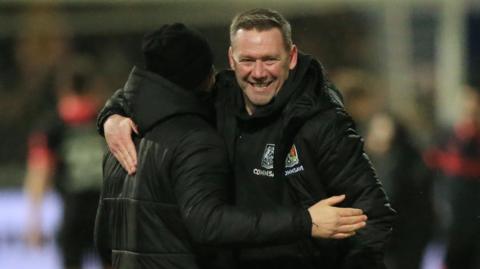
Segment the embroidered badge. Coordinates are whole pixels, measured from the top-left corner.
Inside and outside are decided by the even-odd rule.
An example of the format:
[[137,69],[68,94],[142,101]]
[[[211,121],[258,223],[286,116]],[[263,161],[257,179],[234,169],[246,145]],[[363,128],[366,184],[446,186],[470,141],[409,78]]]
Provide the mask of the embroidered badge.
[[287,156],[285,162],[285,166],[286,168],[290,168],[298,164],[299,164],[299,160],[297,150],[295,146],[296,145],[293,145],[290,150],[289,154]]
[[261,166],[266,169],[273,169],[273,160],[274,156],[275,144],[266,144],[266,146],[262,157]]

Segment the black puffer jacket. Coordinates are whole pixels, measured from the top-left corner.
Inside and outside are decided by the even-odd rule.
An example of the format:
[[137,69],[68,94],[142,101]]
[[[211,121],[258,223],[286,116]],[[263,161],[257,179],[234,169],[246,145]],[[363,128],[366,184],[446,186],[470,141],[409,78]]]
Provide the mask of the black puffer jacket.
[[113,268],[199,268],[196,243],[209,244],[222,244],[233,243],[242,244],[279,243],[287,241],[308,238],[311,227],[311,221],[307,211],[297,206],[274,208],[268,211],[258,211],[241,209],[227,205],[227,181],[231,175],[223,141],[208,122],[209,116],[206,109],[191,92],[187,92],[159,76],[135,67],[123,89],[124,103],[126,111],[138,125],[142,137],[135,139],[138,152],[138,167],[135,175],[129,177],[111,154],[107,155],[104,162],[104,183],[98,211],[95,236],[97,246],[104,256],[112,255]]
[[217,85],[217,128],[226,140],[229,157],[234,164],[236,203],[241,206],[263,208],[269,208],[279,205],[301,206],[308,207],[316,201],[335,195],[346,194],[346,199],[340,206],[360,208],[369,216],[366,228],[360,230],[356,236],[346,240],[323,240],[309,239],[293,244],[269,247],[241,249],[238,256],[243,268],[296,268],[295,263],[303,268],[358,268],[369,269],[384,268],[383,258],[384,246],[390,235],[394,213],[369,161],[363,149],[363,140],[356,132],[354,123],[348,114],[344,111],[340,95],[333,85],[327,81],[318,61],[307,55],[300,54],[297,66],[290,74],[282,89],[271,103],[263,107],[258,107],[253,115],[248,115],[245,110],[242,95],[232,71],[225,71],[218,76]]

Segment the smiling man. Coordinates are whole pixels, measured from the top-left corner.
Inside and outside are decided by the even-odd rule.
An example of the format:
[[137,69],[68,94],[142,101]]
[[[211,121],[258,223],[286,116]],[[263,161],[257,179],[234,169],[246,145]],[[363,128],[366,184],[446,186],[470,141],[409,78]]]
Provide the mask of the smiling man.
[[[343,269],[363,268],[368,269],[385,268],[383,260],[384,246],[389,236],[394,213],[363,149],[362,139],[355,130],[354,123],[343,107],[339,93],[327,79],[320,63],[311,56],[299,53],[291,38],[290,24],[276,11],[265,9],[253,9],[237,15],[233,20],[230,27],[229,61],[231,69],[220,72],[217,76],[215,95],[215,104],[217,129],[226,141],[229,158],[234,171],[234,199],[236,204],[247,208],[270,209],[285,205],[299,205],[307,207],[320,200],[339,194],[330,205],[332,210],[341,207],[361,208],[368,216],[367,226],[351,238],[342,240],[320,239],[308,239],[289,244],[237,249],[236,256],[238,268],[293,268],[320,268]],[[99,116],[99,129],[103,131],[111,150],[130,173],[135,172],[136,158],[135,148],[129,139],[132,123],[130,119],[111,115],[117,113],[129,116],[125,111],[121,90],[113,97]]]

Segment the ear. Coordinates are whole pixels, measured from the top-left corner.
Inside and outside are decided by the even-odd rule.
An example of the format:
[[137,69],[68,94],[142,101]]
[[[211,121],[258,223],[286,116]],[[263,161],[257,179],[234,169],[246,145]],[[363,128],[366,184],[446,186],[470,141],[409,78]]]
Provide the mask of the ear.
[[294,69],[296,67],[298,56],[298,51],[296,45],[292,45],[292,49],[291,47],[289,58],[290,58],[289,67],[290,70]]
[[228,58],[230,67],[232,70],[236,70],[235,69],[233,54],[233,50],[231,46],[230,45],[228,52]]

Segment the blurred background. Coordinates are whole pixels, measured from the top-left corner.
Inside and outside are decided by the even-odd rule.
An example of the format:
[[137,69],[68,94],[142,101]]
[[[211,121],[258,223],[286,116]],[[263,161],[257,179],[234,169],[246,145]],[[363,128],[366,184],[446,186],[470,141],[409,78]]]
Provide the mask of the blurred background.
[[[140,42],[143,34],[166,23],[183,22],[197,28],[208,38],[215,52],[217,69],[227,68],[228,28],[231,19],[237,12],[256,7],[275,8],[291,22],[294,41],[301,51],[316,56],[326,68],[330,78],[343,93],[347,110],[357,122],[357,127],[365,139],[365,147],[399,216],[386,258],[391,268],[479,268],[480,246],[480,93],[480,0],[299,0],[295,1],[279,0],[147,0],[137,1],[115,0],[0,0],[0,268],[62,268],[66,256],[81,252],[83,268],[101,268],[95,255],[87,251],[62,249],[83,244],[76,241],[88,236],[91,231],[73,236],[63,230],[61,223],[79,222],[75,216],[64,216],[63,207],[70,207],[87,216],[90,209],[68,201],[70,196],[93,201],[98,188],[95,184],[101,156],[94,128],[94,117],[109,95],[124,84],[132,65],[141,65]],[[89,183],[75,181],[75,174],[92,170]],[[76,168],[62,171],[62,163],[74,163]],[[70,175],[68,181],[61,178],[66,173]]]

